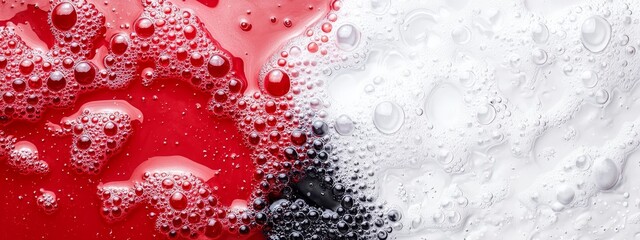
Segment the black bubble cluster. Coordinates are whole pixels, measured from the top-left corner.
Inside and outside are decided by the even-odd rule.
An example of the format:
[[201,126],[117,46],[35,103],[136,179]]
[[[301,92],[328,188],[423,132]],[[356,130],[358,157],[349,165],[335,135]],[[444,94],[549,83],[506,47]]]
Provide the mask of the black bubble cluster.
[[302,198],[281,199],[274,202],[268,210],[269,219],[265,228],[265,232],[270,240],[326,239],[387,239],[388,235],[391,231],[391,227],[386,227],[384,216],[380,214],[374,209],[361,205],[354,199],[349,196],[344,196],[337,207],[333,208],[326,208],[309,202]]
[[270,240],[322,239],[387,239],[392,230],[389,224],[389,216],[382,213],[382,209],[372,203],[372,198],[348,188],[354,184],[346,184],[342,182],[348,179],[339,177],[336,163],[339,159],[332,153],[332,145],[328,144],[329,140],[327,124],[321,121],[314,121],[309,132],[318,137],[311,141],[305,153],[301,154],[293,151],[285,152],[288,157],[295,158],[304,155],[303,162],[304,169],[301,180],[289,183],[280,196],[272,197],[270,206],[264,208],[263,212],[266,219],[265,233]]

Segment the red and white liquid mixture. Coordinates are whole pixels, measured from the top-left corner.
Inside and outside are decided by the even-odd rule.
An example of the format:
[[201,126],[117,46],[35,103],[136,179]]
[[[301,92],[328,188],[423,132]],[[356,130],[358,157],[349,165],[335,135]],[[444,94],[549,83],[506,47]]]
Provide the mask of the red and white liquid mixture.
[[357,0],[132,0],[128,1],[59,0],[7,1],[0,2],[0,227],[0,239],[379,239],[640,239],[640,171],[640,159],[635,153],[640,144],[640,95],[636,88],[639,63],[636,50],[640,45],[640,3],[599,1]]

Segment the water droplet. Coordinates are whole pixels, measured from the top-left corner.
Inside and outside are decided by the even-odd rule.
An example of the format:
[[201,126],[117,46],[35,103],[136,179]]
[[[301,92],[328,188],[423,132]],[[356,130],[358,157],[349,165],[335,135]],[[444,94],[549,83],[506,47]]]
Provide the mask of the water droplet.
[[90,137],[86,135],[83,135],[79,137],[76,143],[76,146],[80,149],[87,149],[91,146],[92,142],[92,141]]
[[436,157],[437,161],[441,163],[442,164],[447,164],[451,163],[453,159],[453,155],[450,151],[446,149],[443,149],[439,151]]
[[124,53],[125,53],[129,45],[128,39],[126,35],[124,34],[115,34],[117,35],[113,36],[110,42],[111,47],[111,51],[116,54],[120,55]]
[[371,8],[373,13],[376,14],[384,14],[388,9],[390,5],[390,0],[371,0],[370,3]]
[[432,47],[436,44],[440,42],[440,38],[434,33],[430,30],[430,26],[436,25],[436,19],[433,13],[428,11],[422,10],[417,10],[408,14],[404,23],[401,27],[400,31],[403,39],[406,44],[413,47]]
[[246,31],[250,31],[252,28],[252,24],[251,24],[245,20],[242,20],[240,24],[240,26],[241,30]]

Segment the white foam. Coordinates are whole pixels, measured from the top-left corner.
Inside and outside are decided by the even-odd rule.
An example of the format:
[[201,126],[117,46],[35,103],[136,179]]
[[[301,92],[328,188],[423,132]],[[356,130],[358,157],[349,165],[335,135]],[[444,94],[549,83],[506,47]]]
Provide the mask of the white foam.
[[[640,236],[640,189],[634,182],[640,180],[640,168],[635,151],[640,141],[640,105],[637,100],[640,94],[634,84],[640,77],[636,52],[640,27],[636,12],[640,11],[639,1],[482,1],[478,0],[442,1],[401,0],[395,1],[345,0],[333,26],[339,32],[320,48],[329,50],[326,57],[304,51],[290,56],[289,63],[312,62],[316,64],[297,64],[299,88],[311,89],[296,97],[299,102],[321,99],[323,108],[315,117],[327,120],[333,127],[332,141],[342,176],[356,176],[361,189],[387,208],[400,211],[402,218],[393,225],[392,239],[636,239]],[[287,50],[295,46],[305,46],[312,39],[303,35],[282,49]],[[310,28],[319,33],[320,24]],[[302,114],[312,103],[299,109]],[[404,119],[396,119],[400,109]],[[380,104],[387,106],[379,112]]]

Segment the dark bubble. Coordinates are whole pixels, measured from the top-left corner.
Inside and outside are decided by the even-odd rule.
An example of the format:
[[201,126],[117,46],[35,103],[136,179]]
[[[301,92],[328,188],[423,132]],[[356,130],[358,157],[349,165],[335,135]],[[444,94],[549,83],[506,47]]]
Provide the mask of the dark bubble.
[[47,81],[47,86],[50,90],[55,91],[59,91],[65,88],[66,84],[66,80],[62,72],[57,71],[53,71],[50,75]]
[[121,55],[125,53],[128,48],[129,44],[128,40],[129,41],[127,36],[123,34],[117,34],[112,37],[112,38],[110,42],[111,47],[111,51],[116,54]]
[[210,76],[218,78],[223,77],[228,74],[229,71],[231,66],[229,60],[228,60],[224,57],[217,54],[214,54],[209,60],[207,66]]
[[328,131],[328,125],[323,121],[317,120],[312,123],[312,131],[315,135],[320,136],[324,136]]
[[89,136],[83,135],[79,137],[76,143],[76,146],[80,149],[87,149],[91,146],[92,142],[91,138]]
[[92,83],[94,80],[96,72],[96,67],[93,63],[84,61],[79,63],[74,67],[74,74],[75,80],[79,83],[83,85],[87,85]]

